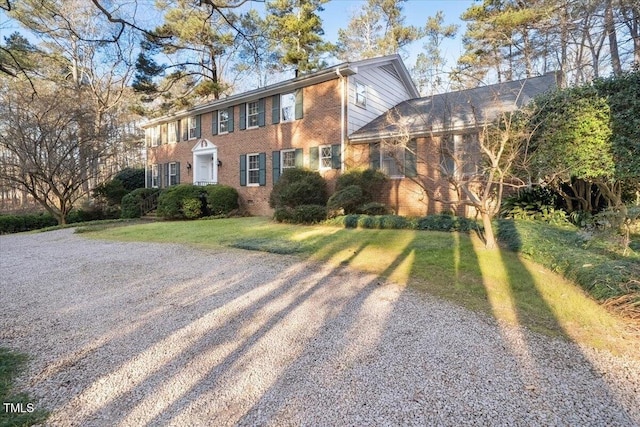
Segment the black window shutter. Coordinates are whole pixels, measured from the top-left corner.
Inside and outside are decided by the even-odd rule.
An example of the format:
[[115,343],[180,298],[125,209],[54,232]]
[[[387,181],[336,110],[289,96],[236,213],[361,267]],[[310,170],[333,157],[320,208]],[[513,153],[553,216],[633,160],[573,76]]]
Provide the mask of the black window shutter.
[[303,168],[304,164],[302,163],[304,162],[303,157],[303,149],[301,148],[297,148],[299,149],[295,149],[295,155],[294,153],[295,159],[295,167],[298,168]]
[[272,98],[272,124],[278,124],[280,121],[280,95],[274,95]]
[[380,144],[378,143],[371,143],[369,146],[369,150],[370,168],[376,170],[380,169]]
[[212,114],[212,135],[217,135],[218,133],[218,111],[213,111]]
[[246,162],[246,155],[240,155],[240,185],[242,186],[246,186],[247,175]]
[[176,162],[176,184],[180,184],[180,162]]
[[195,118],[196,122],[196,138],[200,138],[201,136],[201,115],[197,115]]
[[152,180],[152,169],[151,165],[148,165],[147,174],[146,188],[151,188],[152,186],[153,181]]
[[182,137],[183,141],[187,141],[189,136],[188,123],[188,119],[184,119],[182,120],[181,121],[182,133]]
[[317,147],[310,147],[309,156],[309,165],[310,169],[314,170],[318,170],[319,168],[319,147],[315,146]]
[[239,105],[240,111],[240,130],[245,130],[246,128],[246,103],[243,103]]
[[266,184],[266,154],[267,153],[263,152],[259,154],[259,185],[261,186],[265,186]]
[[165,177],[164,178],[164,183],[165,187],[169,187],[171,185],[170,178],[170,163],[166,163],[164,166]]
[[303,90],[302,88],[298,90],[297,90],[295,94],[295,118],[296,120],[304,118],[303,117]]
[[178,142],[180,141],[180,121],[176,121],[175,124],[175,141]]
[[227,129],[230,133],[234,131],[234,107],[232,106],[228,108],[228,122]]
[[332,168],[335,169],[340,169],[341,167],[341,144],[333,144],[331,147],[331,158]]
[[159,188],[163,188],[163,164],[159,163],[158,165],[157,163],[157,169],[158,173],[157,178],[157,187]]
[[413,139],[409,141],[405,150],[405,162],[404,166],[405,168],[404,175],[408,177],[413,177],[417,176],[417,140]]
[[277,183],[279,179],[281,170],[280,167],[280,151],[273,151],[272,154],[272,172],[273,184]]
[[266,99],[262,98],[258,100],[258,126],[262,127],[265,126],[265,100]]

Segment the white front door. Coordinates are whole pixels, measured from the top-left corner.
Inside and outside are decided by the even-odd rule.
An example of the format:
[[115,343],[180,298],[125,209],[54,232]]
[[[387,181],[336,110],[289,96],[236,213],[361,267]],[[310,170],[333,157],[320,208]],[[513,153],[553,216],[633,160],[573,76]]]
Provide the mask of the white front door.
[[217,147],[207,140],[203,139],[203,140],[198,141],[192,150],[193,154],[193,163],[194,177],[193,175],[194,184],[198,185],[217,184]]
[[211,156],[198,156],[198,166],[197,181],[207,182],[212,180],[212,163]]

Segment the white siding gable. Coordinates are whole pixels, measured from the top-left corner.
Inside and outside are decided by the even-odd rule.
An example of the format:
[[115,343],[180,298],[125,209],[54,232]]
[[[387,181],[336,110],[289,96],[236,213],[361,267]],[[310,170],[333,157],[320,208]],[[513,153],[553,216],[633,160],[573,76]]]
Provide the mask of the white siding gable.
[[[401,102],[413,98],[410,92],[401,79],[393,63],[389,62],[384,64],[378,64],[365,67],[359,67],[356,74],[348,77],[347,134],[351,134]],[[366,108],[356,104],[356,84],[366,85]]]

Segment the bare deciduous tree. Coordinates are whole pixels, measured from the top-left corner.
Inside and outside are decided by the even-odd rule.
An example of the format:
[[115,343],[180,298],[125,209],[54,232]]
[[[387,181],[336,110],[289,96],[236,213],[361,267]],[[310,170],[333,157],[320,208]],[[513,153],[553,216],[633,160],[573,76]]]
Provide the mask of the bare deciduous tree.
[[[395,160],[397,169],[403,169],[403,174],[417,185],[431,203],[436,202],[459,212],[462,206],[472,207],[483,222],[486,248],[493,248],[497,245],[491,222],[500,211],[503,195],[510,190],[531,184],[524,173],[528,160],[529,145],[533,132],[528,126],[528,110],[523,108],[530,98],[533,87],[526,87],[528,80],[489,87],[463,91],[410,101],[387,113],[385,126],[386,135],[381,138],[381,149],[385,152],[383,156]],[[556,77],[549,75],[541,78],[550,81]],[[416,166],[410,171],[405,169],[413,162]],[[408,163],[407,158],[416,159]]]
[[87,112],[92,110],[77,102],[77,98],[64,89],[50,84],[39,84],[37,93],[33,99],[26,82],[18,81],[0,88],[0,179],[13,183],[24,189],[61,224],[66,223],[66,217],[77,200],[85,194],[82,190],[83,186],[92,176],[86,169],[102,160],[106,154],[103,145],[97,143],[103,136],[86,131],[93,128],[83,124],[94,119]]

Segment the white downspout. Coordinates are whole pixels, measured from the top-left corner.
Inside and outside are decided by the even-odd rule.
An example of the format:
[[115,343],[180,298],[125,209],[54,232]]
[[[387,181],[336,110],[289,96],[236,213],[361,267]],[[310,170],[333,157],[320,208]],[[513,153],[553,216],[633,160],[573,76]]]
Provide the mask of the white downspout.
[[341,83],[341,140],[340,142],[341,146],[341,164],[340,168],[342,174],[345,170],[345,131],[346,127],[345,118],[345,103],[346,81],[346,77],[342,75],[342,74],[339,68],[337,68],[335,73],[339,76]]
[[148,150],[146,134],[146,130],[145,128],[145,133],[144,146],[143,151],[144,149],[144,163],[145,171],[144,175],[145,183],[145,188],[150,188],[150,184],[148,181]]

